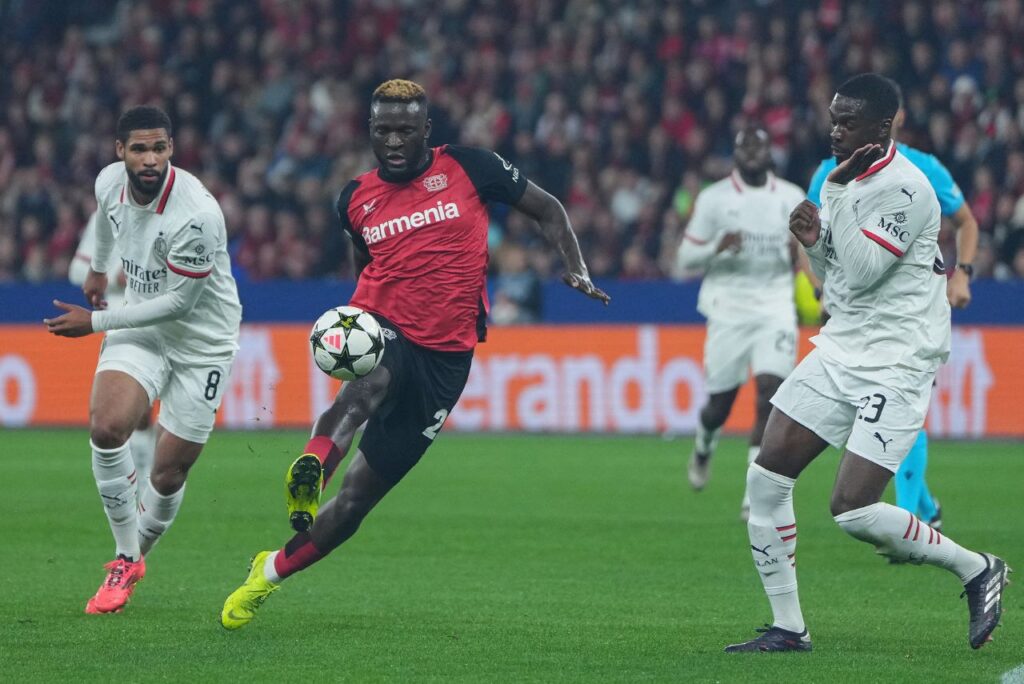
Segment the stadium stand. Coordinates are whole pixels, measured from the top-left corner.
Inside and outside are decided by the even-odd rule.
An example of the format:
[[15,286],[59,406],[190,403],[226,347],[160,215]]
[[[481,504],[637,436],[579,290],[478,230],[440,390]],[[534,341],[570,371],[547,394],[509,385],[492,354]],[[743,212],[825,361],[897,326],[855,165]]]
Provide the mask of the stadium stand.
[[[235,265],[246,279],[350,277],[346,242],[335,226],[332,203],[345,181],[374,164],[363,132],[369,96],[377,82],[397,75],[421,81],[431,95],[435,143],[455,142],[497,149],[566,203],[594,276],[633,279],[661,278],[700,188],[728,170],[733,132],[746,118],[768,125],[778,174],[805,186],[819,159],[827,155],[828,100],[836,85],[853,72],[876,69],[898,80],[908,103],[904,141],[935,154],[954,172],[978,219],[983,236],[975,269],[979,278],[1024,278],[1024,11],[1021,1],[919,1],[705,2],[538,0],[514,3],[466,0],[422,4],[413,0],[264,0],[247,4],[216,0],[16,2],[0,4],[0,281],[64,280],[78,237],[94,205],[91,185],[99,168],[113,160],[112,133],[117,112],[130,104],[153,103],[168,109],[175,124],[175,163],[200,175],[226,211]],[[534,290],[523,273],[547,279],[558,266],[521,216],[496,211],[492,227],[493,268],[521,292]],[[951,266],[954,240],[948,229],[941,239]]]

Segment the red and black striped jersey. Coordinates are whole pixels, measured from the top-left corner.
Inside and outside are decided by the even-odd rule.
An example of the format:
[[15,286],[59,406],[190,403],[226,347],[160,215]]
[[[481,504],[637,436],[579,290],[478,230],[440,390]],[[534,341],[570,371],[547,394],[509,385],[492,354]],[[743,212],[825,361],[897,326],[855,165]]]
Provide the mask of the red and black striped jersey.
[[518,203],[526,189],[528,181],[516,167],[493,152],[477,148],[449,145],[431,149],[432,159],[428,167],[413,179],[400,182],[389,181],[377,170],[364,173],[349,183],[341,193],[336,207],[344,229],[358,247],[369,253],[371,260],[360,275],[350,304],[385,317],[398,326],[406,337],[422,347],[442,351],[467,351],[486,336],[485,320],[488,308],[486,285],[489,216],[486,203],[493,201],[511,205]]

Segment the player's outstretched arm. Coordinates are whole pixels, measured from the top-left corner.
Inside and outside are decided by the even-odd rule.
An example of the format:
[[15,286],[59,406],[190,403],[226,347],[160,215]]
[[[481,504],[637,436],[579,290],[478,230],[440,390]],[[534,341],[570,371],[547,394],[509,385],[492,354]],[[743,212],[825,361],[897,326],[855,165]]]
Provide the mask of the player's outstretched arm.
[[566,268],[566,274],[562,276],[565,283],[592,298],[600,300],[607,305],[610,301],[610,297],[592,282],[576,237],[570,225],[568,217],[562,204],[554,197],[533,183],[528,181],[527,188],[515,207],[522,212],[536,221],[543,236],[559,250]]
[[[96,332],[118,329],[145,327],[182,317],[191,310],[205,285],[207,279],[179,275],[171,273],[168,277],[168,291],[164,294],[145,301],[111,310],[89,310],[82,307],[68,304],[55,300],[54,305],[66,312],[56,318],[44,320],[49,332],[59,336],[80,337]],[[95,274],[91,274],[105,278],[105,274]]]

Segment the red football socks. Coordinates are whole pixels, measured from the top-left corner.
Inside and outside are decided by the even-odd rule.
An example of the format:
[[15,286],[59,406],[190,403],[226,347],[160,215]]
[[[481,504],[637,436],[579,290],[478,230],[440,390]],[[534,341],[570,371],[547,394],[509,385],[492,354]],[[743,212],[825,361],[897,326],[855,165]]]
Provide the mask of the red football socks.
[[314,436],[307,444],[303,454],[311,454],[317,456],[324,468],[324,475],[322,488],[325,488],[340,464],[344,456],[330,438],[323,436]]
[[308,533],[304,532],[297,534],[279,551],[274,559],[274,570],[279,577],[283,579],[314,564],[326,555],[317,549],[313,543]]

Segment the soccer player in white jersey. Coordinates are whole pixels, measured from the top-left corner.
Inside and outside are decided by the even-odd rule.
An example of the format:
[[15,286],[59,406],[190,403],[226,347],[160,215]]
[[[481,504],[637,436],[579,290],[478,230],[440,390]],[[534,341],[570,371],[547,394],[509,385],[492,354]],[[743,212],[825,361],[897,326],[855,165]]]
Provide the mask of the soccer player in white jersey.
[[[770,398],[795,365],[797,330],[792,273],[803,252],[789,230],[789,213],[805,196],[799,187],[775,176],[770,170],[770,137],[762,127],[748,127],[736,134],[734,154],[735,170],[727,177],[704,189],[698,197],[677,255],[676,275],[703,269],[704,276],[699,295],[698,310],[708,320],[704,351],[705,381],[709,396],[699,415],[695,443],[688,466],[688,479],[695,490],[702,490],[709,478],[711,458],[720,432],[731,411],[739,389],[753,373],[756,386],[756,418],[748,449],[748,463],[757,457],[770,408]],[[741,506],[741,518],[746,519],[749,503],[745,492]]]
[[[156,429],[152,424],[151,411],[146,411],[130,436],[130,451],[135,468],[137,481],[148,482],[156,441]],[[73,285],[83,286],[87,277],[95,248],[96,216],[95,211],[88,221],[69,269],[69,279]],[[126,276],[120,262],[116,261],[107,273],[108,283],[106,294],[107,308],[116,309],[124,305],[125,299]]]
[[773,610],[773,623],[755,639],[727,647],[726,652],[809,651],[812,643],[801,612],[797,589],[795,554],[797,533],[792,494],[797,475],[830,444],[844,450],[831,499],[831,514],[844,531],[897,561],[939,566],[955,574],[964,586],[970,618],[968,636],[972,649],[983,646],[999,622],[1008,567],[998,556],[970,551],[920,521],[914,514],[880,501],[883,491],[913,443],[925,419],[932,379],[949,352],[950,322],[945,275],[937,243],[941,214],[935,193],[925,176],[897,150],[890,131],[899,102],[890,81],[877,74],[859,74],[841,85],[830,106],[832,150],[839,163],[824,185],[821,212],[806,199],[791,213],[790,229],[806,250],[814,268],[823,282],[832,317],[813,340],[816,348],[797,367],[776,393],[760,453],[747,472],[751,500],[748,530],[754,562]]
[[[96,248],[82,289],[92,310],[55,301],[64,314],[44,321],[51,333],[72,338],[106,331],[90,398],[90,438],[93,472],[115,542],[115,559],[106,565],[107,576],[86,607],[87,614],[121,611],[145,573],[144,557],[173,521],[182,501],[186,475],[199,456],[213,426],[237,347],[241,310],[226,248],[226,231],[220,206],[195,176],[169,164],[173,149],[170,118],[159,108],[145,106],[128,109],[118,120],[115,147],[119,160],[101,171],[96,182]],[[160,430],[150,481],[138,483],[128,437],[157,397],[161,402],[158,420]],[[118,309],[107,308],[104,298],[115,257],[119,259],[126,275],[126,304]]]

